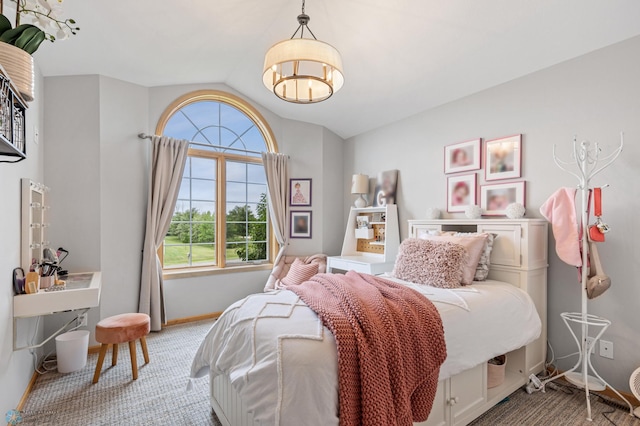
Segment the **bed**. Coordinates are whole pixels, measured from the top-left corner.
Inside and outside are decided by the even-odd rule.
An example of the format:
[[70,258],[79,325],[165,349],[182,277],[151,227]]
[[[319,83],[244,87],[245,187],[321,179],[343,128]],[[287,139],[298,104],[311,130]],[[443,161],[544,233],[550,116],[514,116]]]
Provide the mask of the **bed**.
[[[395,280],[420,292],[433,302],[442,318],[448,355],[440,370],[436,396],[428,419],[421,426],[467,424],[526,382],[529,375],[543,370],[546,344],[546,308],[547,224],[541,220],[498,220],[472,221],[409,221],[409,235],[414,237],[436,231],[490,232],[497,236],[491,256],[492,262],[488,280],[458,289],[438,289]],[[211,406],[223,425],[311,424],[338,425],[337,358],[335,339],[314,313],[291,291],[280,291],[249,296],[231,306],[218,321],[203,342],[193,362],[192,378],[209,374],[211,383]],[[507,369],[504,382],[498,387],[487,389],[487,359],[507,353]]]

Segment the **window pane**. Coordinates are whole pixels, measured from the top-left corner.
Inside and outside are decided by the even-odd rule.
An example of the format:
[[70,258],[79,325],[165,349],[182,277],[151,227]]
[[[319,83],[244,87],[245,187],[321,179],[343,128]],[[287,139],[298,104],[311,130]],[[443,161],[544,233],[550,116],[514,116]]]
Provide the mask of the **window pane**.
[[247,164],[245,163],[236,162],[228,161],[226,164],[226,174],[227,182],[247,182]]
[[232,106],[228,105],[222,105],[220,110],[221,118],[221,125],[225,127],[238,134],[242,134],[248,129],[256,125],[245,114],[236,108]]
[[194,244],[192,247],[192,261],[191,266],[198,266],[215,265],[216,259],[215,244]]
[[189,120],[182,114],[177,113],[173,115],[168,121],[165,127],[164,131],[164,135],[180,139],[191,140],[192,136],[197,130]]
[[244,241],[247,239],[248,227],[248,221],[246,217],[247,211],[247,205],[242,207],[236,207],[227,214],[227,234],[226,232],[227,241],[235,241],[233,242]]
[[164,243],[164,252],[163,256],[165,268],[177,268],[190,266],[190,245],[173,245],[174,240],[170,237],[166,237]]
[[267,242],[267,226],[265,222],[253,222],[248,224],[249,232],[250,237],[251,235],[250,242]]
[[259,203],[264,195],[265,198],[267,193],[266,185],[262,184],[258,185],[259,184],[247,184],[247,201],[253,203]]
[[242,203],[246,202],[247,198],[247,187],[245,183],[241,183],[227,182],[227,201],[230,203]]
[[229,242],[227,245],[227,262],[229,263],[233,262],[252,261],[262,261],[267,260],[267,243],[255,243],[251,242],[243,243],[235,243]]
[[199,101],[187,105],[181,108],[181,109],[177,115],[184,114],[193,124],[194,128],[202,128],[213,124],[218,125],[219,121],[219,113],[220,103],[212,101]]
[[207,158],[195,157],[190,157],[191,167],[191,172],[193,177],[203,179],[215,180],[217,175],[216,170],[216,160]]
[[191,201],[192,209],[195,213],[203,214],[207,213],[213,215],[215,214],[215,202],[211,202]]
[[253,126],[247,133],[243,135],[243,140],[248,150],[255,151],[258,153],[247,153],[248,156],[255,156],[260,157],[259,153],[266,150],[266,144],[264,138],[262,134],[257,127]]
[[215,201],[216,197],[216,185],[215,181],[207,180],[192,179],[191,183],[192,187],[191,189],[192,193],[191,197],[193,200],[206,201]]
[[221,145],[227,147],[231,147],[237,149],[245,150],[247,149],[242,139],[242,134],[237,134],[225,128],[221,128],[220,135]]
[[[219,127],[215,126],[207,126],[199,129],[198,133],[194,134],[190,140],[202,144],[215,146],[216,148],[213,150],[218,150],[217,146],[221,145],[219,131]],[[198,148],[202,148],[200,145]]]
[[255,164],[247,163],[247,181],[250,183],[266,183],[266,176],[263,164]]

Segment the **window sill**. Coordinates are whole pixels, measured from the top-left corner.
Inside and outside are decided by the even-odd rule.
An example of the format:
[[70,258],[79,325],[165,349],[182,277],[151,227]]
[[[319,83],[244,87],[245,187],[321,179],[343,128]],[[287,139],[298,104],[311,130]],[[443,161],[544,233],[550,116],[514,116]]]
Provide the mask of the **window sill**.
[[268,270],[273,270],[273,263],[264,263],[257,265],[248,265],[228,266],[224,268],[212,267],[167,270],[163,271],[163,280],[167,280],[187,278],[216,275]]

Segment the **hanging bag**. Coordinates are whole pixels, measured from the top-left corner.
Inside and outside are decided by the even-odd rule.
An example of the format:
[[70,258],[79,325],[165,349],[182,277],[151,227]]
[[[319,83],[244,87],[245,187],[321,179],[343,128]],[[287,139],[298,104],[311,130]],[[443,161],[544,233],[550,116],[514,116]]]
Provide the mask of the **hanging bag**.
[[589,236],[592,241],[597,242],[605,242],[605,233],[609,232],[610,229],[608,225],[603,222],[601,218],[602,214],[601,199],[601,188],[593,188],[594,202],[594,216],[596,216],[596,221],[594,225],[589,226]]
[[588,238],[588,242],[590,262],[590,268],[586,286],[587,296],[589,299],[593,299],[599,296],[611,287],[611,279],[604,272],[601,264],[596,242],[595,242],[590,238]]

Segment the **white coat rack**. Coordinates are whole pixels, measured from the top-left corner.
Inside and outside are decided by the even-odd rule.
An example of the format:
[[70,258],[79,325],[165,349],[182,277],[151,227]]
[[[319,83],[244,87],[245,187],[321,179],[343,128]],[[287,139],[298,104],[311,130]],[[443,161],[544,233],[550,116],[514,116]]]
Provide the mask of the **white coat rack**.
[[[587,298],[588,265],[588,243],[587,238],[588,232],[590,183],[595,176],[614,162],[621,153],[624,143],[624,136],[621,132],[619,146],[610,155],[600,158],[601,149],[598,143],[592,144],[586,140],[579,144],[574,136],[572,160],[568,161],[562,161],[557,157],[554,144],[553,155],[554,161],[558,167],[574,176],[578,179],[578,189],[581,201],[581,221],[582,225],[581,240],[582,256],[581,279],[581,313],[563,312],[561,316],[577,344],[579,357],[577,363],[569,370],[543,381],[543,385],[559,378],[564,377],[570,382],[579,387],[584,388],[587,408],[587,420],[591,421],[590,391],[603,391],[608,387],[627,403],[632,416],[633,408],[629,401],[610,385],[597,373],[592,364],[590,357],[592,348],[596,346],[597,342],[611,324],[609,320],[588,313]],[[571,324],[578,324],[581,332],[580,339],[576,335]],[[596,334],[592,341],[588,340],[590,327],[596,330]]]

